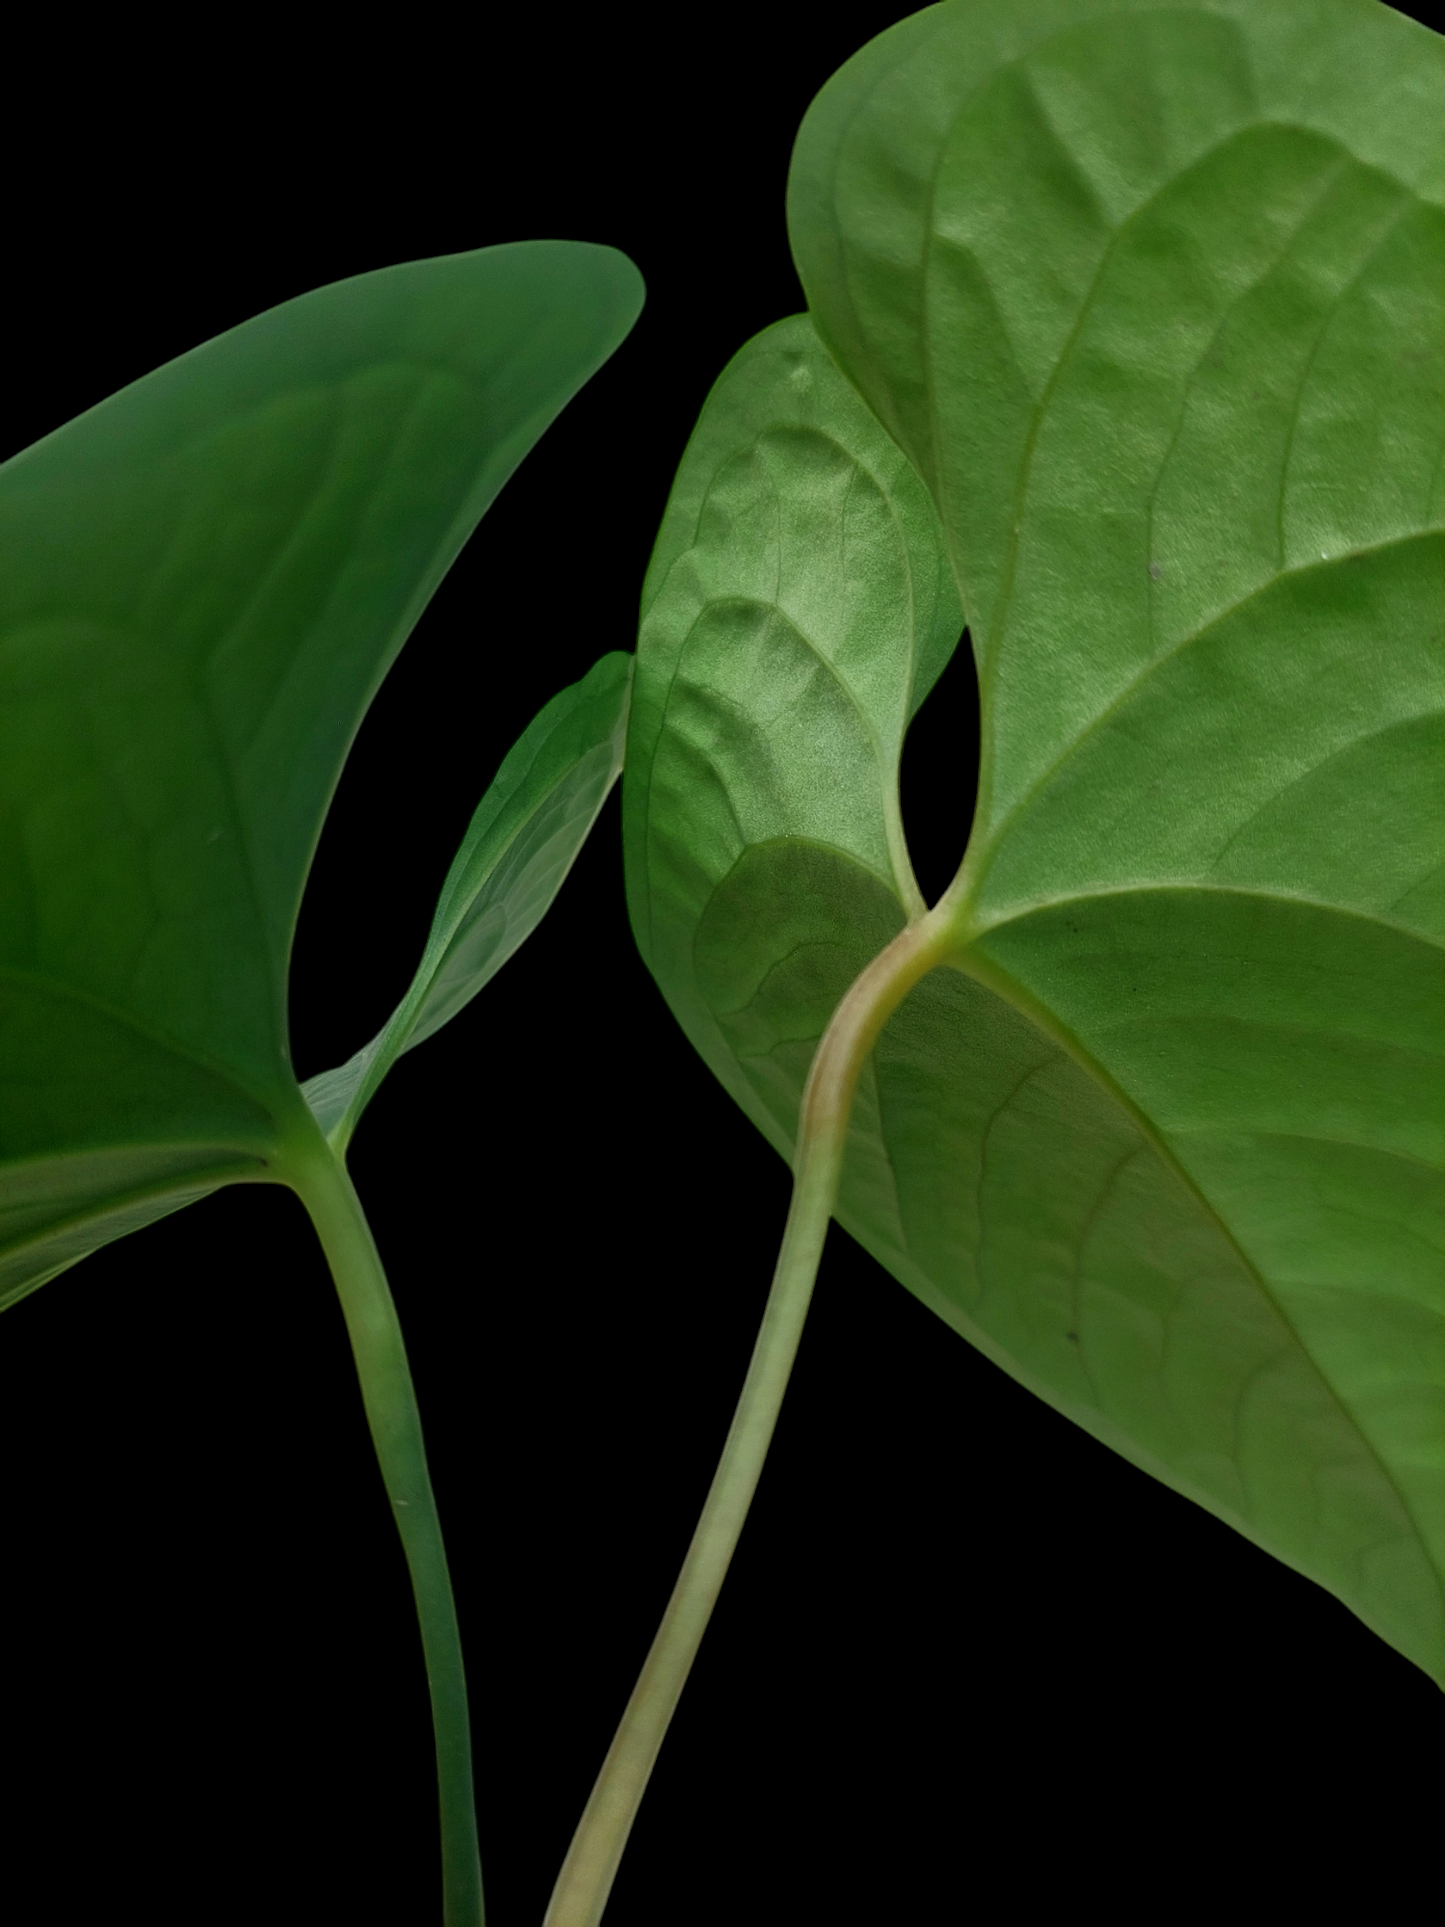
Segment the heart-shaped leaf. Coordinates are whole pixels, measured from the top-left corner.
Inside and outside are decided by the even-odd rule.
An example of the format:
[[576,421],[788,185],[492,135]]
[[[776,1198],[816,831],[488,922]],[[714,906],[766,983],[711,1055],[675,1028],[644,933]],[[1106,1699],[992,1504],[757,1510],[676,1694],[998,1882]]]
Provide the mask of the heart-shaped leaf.
[[464,1008],[530,935],[554,901],[622,767],[633,658],[614,651],[548,703],[509,752],[476,812],[445,880],[427,943],[413,982],[381,1033],[344,1064],[307,1081],[302,1091],[334,1148],[343,1153],[358,1120],[396,1059],[439,1029]]
[[308,1117],[290,1066],[285,1014],[288,955],[302,886],[344,755],[387,667],[467,535],[530,445],[627,332],[641,305],[641,280],[625,257],[600,246],[547,242],[510,245],[371,273],[289,302],[160,369],[9,462],[0,472],[0,1280],[3,1305],[94,1248],[226,1180],[266,1177],[273,1152]]
[[[1380,7],[1339,0],[1128,6],[1102,0],[950,0],[882,35],[828,85],[803,126],[790,194],[793,240],[818,328],[854,388],[788,323],[810,386],[867,401],[932,492],[979,661],[984,744],[977,822],[952,904],[958,951],[896,1011],[860,1088],[838,1216],[900,1278],[977,1346],[1088,1429],[1335,1592],[1386,1638],[1445,1681],[1445,970],[1445,792],[1445,43]],[[823,664],[868,621],[846,584],[855,495],[820,490],[782,388],[751,380],[752,349],[725,376],[690,446],[655,561],[639,650],[625,805],[634,927],[672,1005],[719,1076],[785,1151],[811,1051],[844,986],[916,908],[891,842],[896,754],[882,754],[908,704],[909,663],[883,620],[844,701],[822,702],[752,609],[764,576],[736,530],[769,526],[772,593]],[[913,476],[869,454],[868,475],[921,537]]]

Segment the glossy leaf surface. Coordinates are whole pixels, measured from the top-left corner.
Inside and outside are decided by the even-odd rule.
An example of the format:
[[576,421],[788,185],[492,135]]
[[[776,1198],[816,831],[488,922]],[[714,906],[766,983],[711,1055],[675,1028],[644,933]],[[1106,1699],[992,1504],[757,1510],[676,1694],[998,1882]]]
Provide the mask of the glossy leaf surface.
[[642,300],[637,271],[608,248],[552,242],[518,244],[384,270],[319,290],[261,316],[157,371],[8,462],[0,475],[0,1303],[11,1301],[99,1244],[227,1179],[264,1176],[269,1154],[304,1108],[290,1068],[285,1016],[287,960],[302,886],[341,764],[378,682],[462,543],[526,450],[629,329]]
[[399,1055],[430,1036],[460,1012],[519,948],[550,908],[621,770],[632,672],[632,656],[613,651],[545,706],[508,754],[476,812],[445,880],[429,937],[413,983],[383,1030],[344,1065],[306,1081],[303,1092],[331,1142],[343,1151],[366,1105]]
[[[1353,0],[1176,6],[953,0],[884,34],[828,85],[803,126],[790,196],[794,243],[820,333],[931,490],[976,647],[983,709],[982,791],[959,901],[959,963],[925,979],[887,1026],[860,1095],[839,1217],[894,1273],[1000,1364],[1098,1436],[1324,1584],[1413,1659],[1445,1681],[1445,971],[1445,205],[1445,47],[1402,18]],[[703,419],[678,482],[679,501],[706,505],[663,526],[640,646],[626,804],[634,923],[663,988],[713,1067],[780,1148],[789,1149],[804,1068],[841,989],[913,909],[904,881],[857,832],[895,807],[884,762],[865,803],[849,725],[809,725],[813,761],[849,773],[752,830],[753,792],[801,765],[789,741],[804,712],[770,665],[725,685],[728,669],[688,662],[749,572],[722,538],[726,523],[769,514],[780,535],[776,574],[837,586],[827,541],[791,542],[785,501],[814,499],[805,469],[727,494],[773,404],[754,389],[751,417],[727,456]],[[889,688],[852,684],[879,729],[907,704],[907,673],[888,647]],[[686,635],[668,614],[672,582],[706,581],[709,613]],[[744,405],[743,356],[708,407],[714,422]]]

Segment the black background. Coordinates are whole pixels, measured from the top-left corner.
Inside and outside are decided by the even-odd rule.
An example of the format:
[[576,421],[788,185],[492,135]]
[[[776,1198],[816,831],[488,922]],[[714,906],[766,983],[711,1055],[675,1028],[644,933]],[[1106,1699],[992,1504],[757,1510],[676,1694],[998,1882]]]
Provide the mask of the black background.
[[[1429,1886],[1438,1855],[1439,1694],[1330,1598],[1109,1454],[984,1363],[835,1230],[793,1387],[754,1513],[616,1887],[609,1924],[1001,1918],[1063,1904],[1171,1917],[1196,1898],[1295,1898],[1312,1875]],[[673,469],[710,381],[749,334],[802,304],[787,252],[782,195],[793,130],[812,93],[856,46],[907,8],[748,3],[659,25],[637,13],[408,9],[337,46],[292,21],[187,46],[137,29],[11,70],[4,453],[214,332],[314,285],[394,261],[539,234],[612,241],[637,259],[651,294],[637,331],[526,461],[437,597],[362,730],[323,840],[296,941],[294,1057],[303,1077],[344,1057],[375,1030],[410,975],[450,853],[503,751],[544,700],[607,649],[631,646],[637,591]],[[231,1191],[99,1255],[6,1315],[0,1339],[0,1456],[4,1485],[0,1903],[18,1924],[98,1918],[437,1921],[431,1742],[408,1584],[367,1441],[338,1311],[309,1228],[289,1193]],[[477,1004],[391,1076],[352,1155],[406,1326],[453,1563],[472,1679],[486,1876],[493,1927],[535,1922],[682,1555],[742,1375],[787,1202],[787,1173],[694,1058],[637,957],[625,920],[615,797],[547,923]],[[973,690],[961,656],[910,741],[904,803],[926,886],[941,887],[963,848]]]

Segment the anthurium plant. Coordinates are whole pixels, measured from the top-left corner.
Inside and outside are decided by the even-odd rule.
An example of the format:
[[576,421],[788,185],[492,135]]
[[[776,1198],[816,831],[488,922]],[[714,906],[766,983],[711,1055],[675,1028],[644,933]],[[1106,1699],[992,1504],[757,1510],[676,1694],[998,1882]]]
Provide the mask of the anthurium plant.
[[[0,469],[0,1303],[14,1303],[105,1243],[232,1182],[291,1186],[313,1219],[343,1305],[377,1457],[413,1578],[437,1736],[446,1921],[477,1927],[482,1914],[463,1657],[403,1340],[345,1151],[390,1066],[474,998],[544,916],[620,771],[631,922],[643,957],[697,1052],[794,1171],[793,1208],[739,1410],[672,1600],[555,1888],[552,1927],[596,1923],[757,1484],[834,1216],[943,1322],[1097,1438],[1337,1595],[1384,1639],[1445,1684],[1445,215],[1445,41],[1370,0],[944,0],[872,41],[823,89],[800,130],[787,202],[807,309],[748,342],[719,378],[681,462],[644,587],[636,658],[613,653],[545,707],[501,765],[452,864],[414,982],[388,1022],[342,1066],[298,1084],[284,1020],[291,939],[321,825],[358,724],[433,589],[519,460],[630,329],[643,288],[624,256],[587,243],[517,243],[359,276],[265,313],[124,390]],[[898,801],[906,730],[958,646],[977,666],[983,752],[965,861],[932,905],[915,880]]]

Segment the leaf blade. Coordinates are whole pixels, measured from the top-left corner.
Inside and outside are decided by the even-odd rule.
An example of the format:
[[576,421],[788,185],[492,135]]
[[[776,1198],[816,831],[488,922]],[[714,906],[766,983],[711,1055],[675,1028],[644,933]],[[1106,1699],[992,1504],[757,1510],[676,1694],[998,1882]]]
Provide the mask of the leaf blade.
[[[645,586],[623,805],[630,917],[643,954],[675,997],[674,1007],[713,1063],[731,1062],[712,1014],[693,986],[693,931],[710,895],[747,850],[783,833],[844,852],[902,905],[922,906],[903,839],[896,780],[905,726],[958,643],[962,617],[926,494],[823,350],[805,316],[766,329],[738,354],[713,389],[677,477]],[[756,755],[751,719],[759,687],[770,691],[776,720],[765,757]],[[715,772],[701,803],[695,785],[704,771]],[[735,1095],[752,1106],[750,1086],[733,1078]]]
[[421,962],[409,990],[379,1034],[343,1065],[307,1081],[302,1088],[326,1136],[343,1151],[362,1113],[397,1058],[437,1031],[477,995],[530,935],[552,905],[621,770],[632,677],[632,657],[613,651],[545,706],[509,752],[476,812],[445,880]]
[[[612,250],[568,243],[524,243],[379,271],[287,303],[168,364],[0,468],[0,890],[0,1177],[67,1154],[163,1142],[229,1145],[241,1173],[305,1113],[289,1064],[284,977],[300,892],[343,757],[381,677],[457,549],[526,449],[629,329],[642,297],[636,270]],[[25,1097],[38,1080],[54,1095],[48,1110]],[[36,996],[52,1014],[37,1025]]]
[[[916,988],[885,1029],[860,1090],[838,1216],[881,1261],[988,1355],[1100,1437],[1332,1590],[1393,1644],[1445,1681],[1445,1235],[1440,732],[1445,725],[1439,467],[1445,442],[1445,43],[1380,8],[1333,0],[1140,9],[1112,0],[952,0],[885,33],[830,82],[803,125],[789,190],[793,243],[820,335],[930,487],[980,659],[984,754],[978,819],[957,894],[961,956]],[[841,811],[779,823],[734,860],[757,871],[735,905],[720,878],[669,947],[638,937],[673,1006],[720,1077],[786,1154],[804,1066],[837,998],[875,940],[877,877],[860,873]],[[757,758],[786,753],[761,690],[746,713]],[[758,910],[769,894],[791,903],[789,928]],[[638,699],[655,670],[643,621]],[[715,964],[747,959],[743,987]]]

